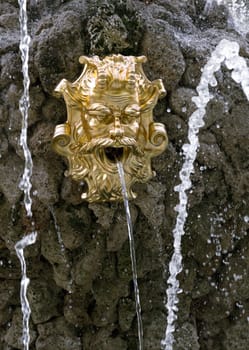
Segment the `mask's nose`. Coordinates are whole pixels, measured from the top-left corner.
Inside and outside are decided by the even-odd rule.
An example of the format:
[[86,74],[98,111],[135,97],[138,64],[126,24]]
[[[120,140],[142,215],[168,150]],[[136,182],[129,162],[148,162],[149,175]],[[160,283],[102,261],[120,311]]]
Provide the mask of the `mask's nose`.
[[116,117],[115,115],[114,124],[110,131],[110,137],[113,138],[113,139],[122,137],[124,133],[123,127],[121,126],[120,119],[117,115]]

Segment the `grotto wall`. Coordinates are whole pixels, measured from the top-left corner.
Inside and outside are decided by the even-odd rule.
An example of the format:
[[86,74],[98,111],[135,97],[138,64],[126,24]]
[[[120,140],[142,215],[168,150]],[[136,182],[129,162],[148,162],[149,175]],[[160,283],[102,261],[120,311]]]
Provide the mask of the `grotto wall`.
[[[147,55],[148,61],[143,68],[150,80],[162,78],[168,94],[155,108],[155,120],[165,124],[169,139],[169,146],[163,154],[152,161],[156,175],[149,183],[136,186],[138,198],[130,203],[135,239],[138,275],[144,331],[144,350],[160,350],[166,327],[165,302],[169,262],[173,253],[172,236],[176,215],[174,208],[178,201],[174,188],[179,182],[178,174],[183,162],[181,147],[187,140],[188,118],[196,108],[191,99],[195,95],[202,68],[222,38],[238,41],[241,54],[249,62],[249,36],[240,36],[233,28],[227,8],[215,4],[207,14],[204,10],[205,2],[201,0],[154,0],[148,1],[130,0],[72,0],[36,1],[30,0],[28,4],[29,28],[31,38],[29,66],[31,83],[30,90],[31,105],[29,113],[29,144],[33,158],[32,192],[34,221],[38,236],[37,242],[26,249],[28,275],[31,280],[28,292],[32,313],[30,322],[31,338],[30,350],[137,350],[137,327],[128,237],[123,203],[89,204],[81,200],[82,185],[63,176],[67,166],[64,160],[52,151],[51,140],[55,126],[67,120],[64,101],[54,97],[53,90],[63,77],[73,82],[81,73],[82,67],[78,62],[79,55],[106,55],[116,53],[127,55]],[[179,296],[179,309],[174,350],[245,350],[249,341],[248,323],[249,318],[249,104],[240,87],[231,78],[230,72],[224,67],[217,74],[218,86],[211,88],[214,98],[209,102],[204,126],[200,134],[200,144],[189,196],[188,215],[182,249],[184,269],[179,277],[182,292]],[[22,90],[22,81],[19,39],[18,5],[15,0],[3,0],[0,5],[0,46],[1,60],[0,99],[0,304],[0,350],[22,349],[21,341],[22,323],[19,297],[20,267],[13,245],[31,229],[31,222],[26,216],[23,204],[23,195],[18,186],[23,171],[24,159],[19,142],[21,119],[18,105]]]

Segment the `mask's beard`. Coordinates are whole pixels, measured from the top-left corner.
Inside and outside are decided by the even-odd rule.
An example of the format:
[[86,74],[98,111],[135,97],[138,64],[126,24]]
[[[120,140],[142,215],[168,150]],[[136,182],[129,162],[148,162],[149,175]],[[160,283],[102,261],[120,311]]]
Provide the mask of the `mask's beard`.
[[140,156],[142,156],[144,153],[138,145],[136,140],[133,138],[127,137],[123,137],[121,138],[117,138],[113,139],[109,138],[99,138],[93,139],[90,141],[86,143],[79,146],[79,152],[84,154],[91,153],[100,148],[111,148],[109,147],[115,148],[119,148],[126,147],[131,148],[134,154]]

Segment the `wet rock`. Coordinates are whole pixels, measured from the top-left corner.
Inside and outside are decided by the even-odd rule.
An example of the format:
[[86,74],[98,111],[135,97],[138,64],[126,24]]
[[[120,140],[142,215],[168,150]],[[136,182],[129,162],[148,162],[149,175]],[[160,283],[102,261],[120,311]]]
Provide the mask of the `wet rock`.
[[19,157],[14,154],[12,154],[12,155],[5,159],[1,159],[0,176],[0,188],[5,197],[10,204],[11,205],[13,205],[20,199],[21,193],[19,189],[19,184],[21,179],[23,168],[23,164]]
[[41,110],[41,113],[40,118],[45,119],[53,124],[55,130],[55,126],[59,123],[63,123],[66,119],[66,109],[65,104],[61,97],[61,99],[60,99],[53,97],[47,97],[46,95],[46,98],[43,103]]
[[59,240],[56,230],[52,221],[50,221],[51,223],[51,229],[48,229],[48,231],[44,232],[41,237],[41,252],[44,257],[51,263],[60,264],[64,264],[67,259],[67,253],[63,244]]
[[174,91],[170,96],[170,106],[173,112],[178,115],[182,117],[183,117],[184,120],[187,120],[196,109],[197,108],[192,99],[193,96],[196,96],[196,92],[194,90],[186,88],[179,88],[175,90]]
[[144,315],[143,320],[144,318],[144,349],[149,350],[154,348],[155,347],[159,349],[161,348],[161,342],[164,336],[165,324],[166,324],[165,315],[158,311],[148,315]]
[[58,286],[64,289],[64,290],[71,291],[72,287],[72,275],[71,271],[72,265],[71,267],[71,262],[67,260],[67,257],[65,256],[63,263],[57,264],[59,263],[55,263],[52,265],[53,271],[53,277],[56,284]]
[[[162,77],[166,90],[170,91],[175,88],[184,73],[185,67],[185,63],[180,49],[172,31],[172,28],[168,25],[166,21],[160,20],[152,22],[149,22],[142,42],[142,53],[147,56],[148,62],[145,66],[146,75],[152,80]],[[163,56],[160,54],[164,52]]]
[[233,326],[226,330],[225,331],[224,341],[223,339],[222,344],[227,350],[237,349],[240,350],[245,349],[248,343],[248,333],[247,331],[248,323],[247,319],[242,321],[237,321]]
[[21,69],[21,65],[20,58],[17,52],[15,52],[11,51],[1,56],[1,69],[2,67],[0,78],[1,76],[1,88],[3,88],[17,81],[21,81],[21,73],[20,75]]
[[50,153],[52,153],[51,142],[54,130],[54,125],[51,123],[46,123],[41,123],[37,124],[34,131],[33,130],[33,134],[30,138],[29,144],[31,149],[32,149],[32,154],[35,156],[45,157],[49,156],[51,157],[54,155]]
[[[165,189],[160,183],[152,182],[152,181],[144,186],[140,186],[141,192],[139,190],[139,194],[135,202],[138,205],[142,212],[148,219],[150,223],[153,227],[161,226],[164,213],[164,208],[165,210],[163,203],[162,204],[164,197]],[[142,200],[143,196],[142,192],[143,193],[146,193],[147,197],[147,201]]]
[[117,206],[112,204],[111,205],[106,203],[101,204],[95,203],[90,203],[89,206],[90,209],[93,210],[94,214],[97,218],[97,222],[105,229],[111,228],[110,227],[111,223],[112,224],[116,209]]
[[[127,219],[124,212],[124,208],[122,213],[118,209],[115,213],[115,222],[111,231],[108,232],[107,239],[107,251],[117,251],[121,249],[123,244],[128,238],[127,223]],[[130,208],[130,212],[132,220],[132,224],[134,225],[138,214],[135,206],[131,205]]]
[[[92,350],[96,349],[100,347],[104,350],[128,350],[127,345],[125,341],[118,336],[112,336],[112,332],[113,330],[103,328],[96,332],[89,332],[83,335],[83,343],[84,349],[88,350]],[[92,339],[93,336],[93,341]]]
[[77,337],[76,331],[74,327],[70,325],[65,321],[63,317],[57,318],[52,321],[45,324],[38,325],[38,329],[39,335],[36,342],[36,348],[40,350],[52,350],[56,348],[60,349],[64,349],[69,348],[73,350],[81,350],[81,342],[79,337]]
[[6,281],[2,281],[0,288],[0,307],[1,309],[6,308],[6,307],[11,305],[18,304],[19,300],[19,285],[17,281],[13,280],[4,280]]
[[54,317],[59,315],[57,308],[57,306],[59,303],[59,295],[60,289],[56,287],[55,283],[51,284],[43,280],[32,280],[28,289],[28,297],[32,310],[32,314],[31,316],[34,323],[37,324],[45,322],[49,320]]
[[66,321],[76,327],[85,327],[91,325],[92,323],[90,316],[87,311],[87,306],[89,301],[89,297],[79,289],[73,289],[75,290],[69,292],[69,294],[65,296],[64,314]]
[[[33,163],[34,161],[32,180],[33,186],[33,190],[36,191],[37,198],[46,206],[51,205],[57,202],[59,197],[58,190],[58,183],[59,179],[58,176],[57,167],[53,164],[49,163],[46,159],[41,159],[40,158],[38,162],[34,157]],[[53,173],[57,175],[52,176]]]
[[81,246],[88,239],[89,235],[89,228],[92,222],[90,212],[84,205],[75,207],[71,206],[65,206],[54,208],[54,220],[56,219],[57,232],[59,232],[64,246],[68,249],[72,250],[77,248]]
[[[42,119],[42,115],[40,115],[40,109],[42,105],[45,100],[45,95],[40,86],[35,86],[31,89],[30,90],[30,105],[28,121],[29,121],[29,125],[33,125],[34,124],[41,119]],[[44,125],[43,124],[40,128],[40,129],[44,129]]]
[[134,317],[135,319],[136,314],[135,310],[135,306],[134,302],[130,299],[126,298],[124,298],[120,300],[118,313],[119,317],[119,324],[123,332],[124,331],[128,331],[131,327]]
[[61,192],[60,194],[62,199],[63,200],[67,203],[74,205],[78,205],[82,203],[82,200],[81,195],[84,190],[84,185],[83,183],[79,183],[75,181],[68,177],[64,177],[62,181]]
[[35,66],[39,74],[39,77],[44,91],[51,94],[56,86],[62,78],[68,78],[73,79],[79,71],[79,67],[77,64],[79,56],[82,55],[83,51],[82,26],[79,14],[72,11],[67,11],[59,15],[55,15],[52,22],[52,26],[41,31],[36,43],[37,47],[34,60],[35,60]]
[[0,158],[5,157],[6,153],[7,155],[8,149],[8,142],[7,138],[4,134],[3,130],[1,131],[0,140]]
[[188,350],[186,349],[193,350],[198,350],[200,349],[200,345],[198,341],[198,337],[196,327],[192,324],[188,322],[186,322],[180,327],[176,330],[176,344],[173,346],[178,350]]
[[[9,345],[7,346],[11,346],[14,348],[21,349],[23,348],[22,335],[22,318],[21,309],[17,308],[19,309],[16,309],[11,322],[10,326],[7,331],[5,336],[4,337],[5,342]],[[37,333],[34,329],[32,322],[30,322],[30,345],[32,345],[37,337]]]
[[110,3],[96,0],[91,3],[91,9],[93,13],[87,24],[87,29],[89,37],[89,42],[90,44],[89,53],[102,56],[103,55],[118,53],[123,53],[125,54],[137,52],[143,32],[143,22],[140,16],[138,15],[129,1],[122,1],[118,3],[110,1]]
[[76,284],[81,286],[85,291],[89,291],[92,287],[92,284],[101,271],[102,267],[103,251],[103,243],[99,238],[95,238],[91,243],[86,252],[79,255],[74,265],[73,269],[73,273],[74,279]]

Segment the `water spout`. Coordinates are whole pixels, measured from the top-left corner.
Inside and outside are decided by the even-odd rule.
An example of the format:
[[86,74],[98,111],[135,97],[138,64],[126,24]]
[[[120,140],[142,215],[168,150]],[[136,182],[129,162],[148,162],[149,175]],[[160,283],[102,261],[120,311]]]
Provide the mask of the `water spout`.
[[141,314],[141,310],[140,297],[137,279],[137,272],[136,263],[135,248],[132,221],[129,206],[128,196],[126,188],[125,177],[122,163],[118,161],[117,164],[118,171],[122,188],[122,192],[125,210],[126,214],[128,232],[130,247],[130,252],[132,268],[135,297],[136,309],[138,329],[139,346],[139,350],[143,350],[143,330]]

